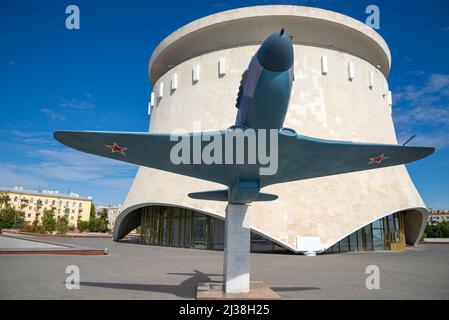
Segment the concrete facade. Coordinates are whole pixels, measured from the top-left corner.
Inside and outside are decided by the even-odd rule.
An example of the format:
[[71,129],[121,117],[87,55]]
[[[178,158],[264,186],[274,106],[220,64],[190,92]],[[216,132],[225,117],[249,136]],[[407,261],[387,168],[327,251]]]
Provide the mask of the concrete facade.
[[[271,33],[284,27],[292,37],[295,54],[295,80],[285,125],[301,134],[324,139],[397,144],[392,115],[392,102],[387,80],[390,69],[390,54],[387,44],[375,31],[357,20],[331,11],[297,6],[258,6],[227,11],[203,18],[188,24],[167,37],[155,50],[150,60],[150,78],[153,84],[150,132],[165,132],[179,129],[194,131],[223,129],[235,123],[235,101],[242,74],[262,41]],[[298,239],[318,239],[319,246],[314,240],[314,252],[323,251],[353,232],[378,219],[399,211],[410,210],[406,235],[408,244],[415,244],[423,231],[429,213],[403,165],[387,168],[275,185],[262,190],[279,195],[279,199],[271,202],[251,204],[251,230],[295,252],[310,252]],[[148,168],[140,167],[116,224],[113,237],[118,240],[134,225],[138,223],[139,208],[154,204],[180,206],[222,218],[225,214],[226,203],[191,199],[186,195],[190,192],[220,189],[221,185]]]

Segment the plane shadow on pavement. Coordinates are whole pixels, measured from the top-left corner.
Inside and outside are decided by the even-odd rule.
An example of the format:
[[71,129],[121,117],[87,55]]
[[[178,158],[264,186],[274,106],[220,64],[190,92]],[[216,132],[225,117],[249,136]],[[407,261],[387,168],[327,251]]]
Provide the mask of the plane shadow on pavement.
[[[192,273],[166,273],[169,275],[176,275],[191,276],[178,285],[150,284],[120,283],[96,282],[80,282],[80,286],[124,290],[141,291],[165,293],[175,295],[180,298],[194,299],[196,295],[196,290],[198,282],[211,282],[220,283],[220,281],[214,281],[209,277],[222,277],[224,274],[206,274],[196,270]],[[314,290],[319,290],[322,288],[312,287],[271,287],[272,290],[279,292],[307,291]]]

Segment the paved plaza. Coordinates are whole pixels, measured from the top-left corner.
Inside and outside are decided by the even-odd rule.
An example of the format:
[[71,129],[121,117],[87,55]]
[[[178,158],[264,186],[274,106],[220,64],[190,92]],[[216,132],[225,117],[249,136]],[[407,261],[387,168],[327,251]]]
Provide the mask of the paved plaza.
[[[115,243],[108,239],[90,239],[58,238],[57,242],[102,249],[107,248],[110,254],[103,256],[51,255],[0,255],[0,299],[194,299],[197,282],[223,281],[223,252],[202,250],[155,247],[139,245],[134,243]],[[276,254],[252,254],[252,280],[262,281],[280,294],[283,299],[449,299],[449,244],[427,244],[414,248],[410,248],[405,252],[350,253],[307,257],[299,255]],[[65,284],[67,275],[65,272],[68,265],[77,265],[80,271],[80,290],[67,290]],[[380,270],[380,290],[366,290],[365,282],[368,275],[365,271],[369,265],[377,265]]]

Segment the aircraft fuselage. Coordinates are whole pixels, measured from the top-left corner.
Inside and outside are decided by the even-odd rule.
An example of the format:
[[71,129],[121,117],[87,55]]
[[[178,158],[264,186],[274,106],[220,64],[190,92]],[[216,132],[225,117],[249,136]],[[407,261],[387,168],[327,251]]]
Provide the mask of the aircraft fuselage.
[[267,38],[253,57],[246,72],[243,77],[238,99],[237,104],[238,111],[236,121],[236,125],[242,125],[254,129],[282,129],[288,108],[294,76],[293,70],[294,62],[293,46],[290,38],[282,31],[276,32]]

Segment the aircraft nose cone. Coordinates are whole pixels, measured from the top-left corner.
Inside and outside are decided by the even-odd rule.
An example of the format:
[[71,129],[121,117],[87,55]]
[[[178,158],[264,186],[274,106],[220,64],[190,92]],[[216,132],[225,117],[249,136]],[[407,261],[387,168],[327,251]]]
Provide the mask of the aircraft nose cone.
[[291,40],[288,35],[284,32],[284,28],[280,32],[276,32],[269,36],[263,43],[259,49],[257,53],[257,58],[259,62],[263,67],[272,71],[284,71],[289,69],[293,65],[294,59],[293,46]]

